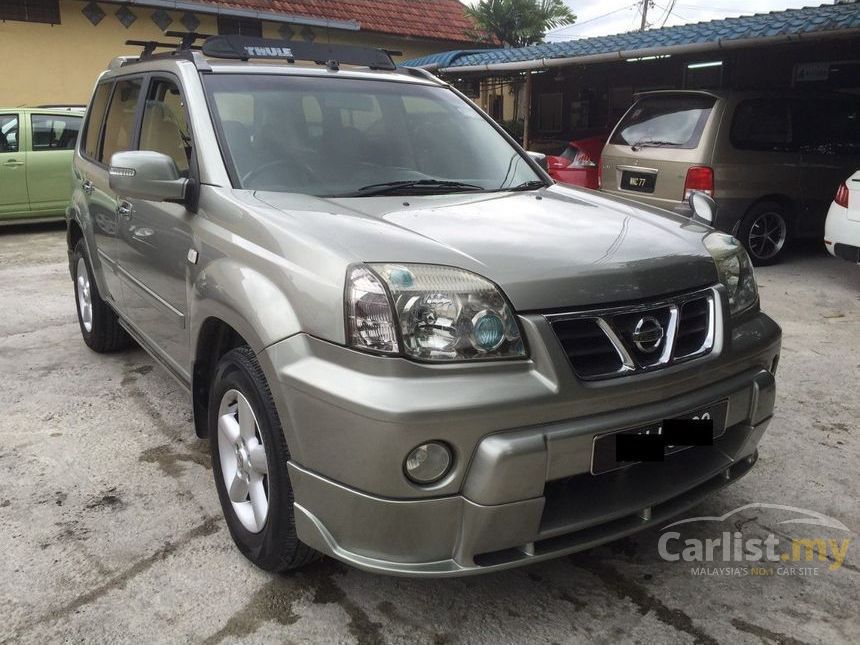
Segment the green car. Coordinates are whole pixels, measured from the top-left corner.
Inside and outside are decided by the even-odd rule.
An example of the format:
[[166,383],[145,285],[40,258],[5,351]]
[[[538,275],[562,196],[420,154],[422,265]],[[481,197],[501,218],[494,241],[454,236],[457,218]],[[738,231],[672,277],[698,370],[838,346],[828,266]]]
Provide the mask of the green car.
[[74,149],[84,112],[83,108],[70,107],[38,107],[0,108],[0,224],[62,219],[71,196],[71,164]]

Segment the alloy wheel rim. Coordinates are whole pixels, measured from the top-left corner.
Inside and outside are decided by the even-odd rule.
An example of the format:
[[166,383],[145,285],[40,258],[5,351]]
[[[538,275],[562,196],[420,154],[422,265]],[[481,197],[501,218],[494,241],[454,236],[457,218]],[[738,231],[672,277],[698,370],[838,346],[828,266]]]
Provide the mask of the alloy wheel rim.
[[76,272],[76,287],[78,302],[80,319],[85,330],[89,333],[92,331],[93,322],[92,299],[90,280],[84,259],[79,257]]
[[237,390],[231,389],[224,394],[219,407],[218,422],[218,442],[221,471],[226,490],[236,516],[245,528],[252,533],[259,533],[264,527],[268,516],[269,504],[269,490],[267,457],[258,422],[250,404],[244,395]]
[[779,213],[773,212],[766,212],[758,216],[753,223],[749,233],[749,246],[752,253],[756,258],[764,260],[772,258],[778,254],[785,243],[787,231],[785,221]]

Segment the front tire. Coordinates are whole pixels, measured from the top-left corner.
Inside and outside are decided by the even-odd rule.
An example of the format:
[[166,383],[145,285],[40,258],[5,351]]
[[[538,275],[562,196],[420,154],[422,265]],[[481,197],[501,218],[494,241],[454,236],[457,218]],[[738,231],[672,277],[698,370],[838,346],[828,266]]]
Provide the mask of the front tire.
[[73,249],[73,266],[75,271],[74,288],[79,325],[84,342],[94,351],[100,353],[114,352],[129,347],[132,341],[130,337],[120,324],[116,313],[101,297],[94,279],[91,265],[87,256],[84,240],[80,238]]
[[299,541],[296,534],[292,490],[287,467],[290,456],[273,399],[261,368],[252,350],[246,346],[229,351],[218,363],[210,390],[208,424],[214,478],[222,508],[230,533],[239,550],[253,563],[264,570],[278,572],[301,567],[315,559],[318,553]]
[[744,218],[738,231],[738,237],[747,250],[754,265],[763,266],[774,264],[782,259],[790,238],[789,219],[783,206],[775,202],[764,202],[754,206]]

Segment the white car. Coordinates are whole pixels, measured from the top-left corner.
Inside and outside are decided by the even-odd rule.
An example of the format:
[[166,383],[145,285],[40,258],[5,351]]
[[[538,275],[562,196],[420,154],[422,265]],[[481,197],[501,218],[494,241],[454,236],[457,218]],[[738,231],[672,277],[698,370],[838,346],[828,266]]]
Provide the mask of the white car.
[[857,171],[839,186],[834,200],[830,207],[826,221],[824,239],[827,250],[833,255],[860,264],[860,171]]

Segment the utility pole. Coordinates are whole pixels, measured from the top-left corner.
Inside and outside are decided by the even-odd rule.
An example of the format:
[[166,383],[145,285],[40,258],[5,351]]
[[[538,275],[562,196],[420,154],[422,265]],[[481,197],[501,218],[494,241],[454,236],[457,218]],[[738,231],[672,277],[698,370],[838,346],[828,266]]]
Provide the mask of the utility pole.
[[650,0],[642,0],[641,5],[641,13],[642,15],[641,20],[640,31],[645,31],[647,24],[647,17],[648,9],[650,4]]

